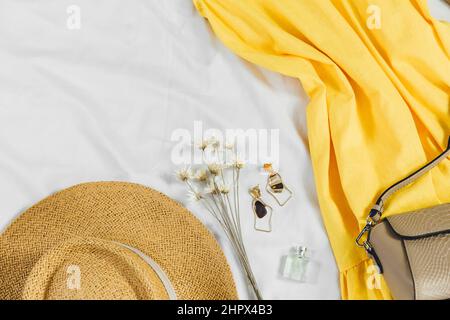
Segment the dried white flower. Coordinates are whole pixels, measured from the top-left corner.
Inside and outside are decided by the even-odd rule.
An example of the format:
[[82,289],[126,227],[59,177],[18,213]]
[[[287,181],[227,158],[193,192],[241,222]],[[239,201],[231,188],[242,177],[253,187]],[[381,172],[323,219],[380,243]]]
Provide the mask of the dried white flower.
[[230,189],[228,185],[221,183],[218,186],[218,191],[223,194],[228,194],[230,191]]
[[246,164],[245,161],[241,160],[238,158],[236,158],[233,163],[233,166],[238,169],[242,169],[244,168]]
[[203,195],[195,189],[193,190],[188,191],[188,199],[192,202],[197,202],[203,199]]
[[208,169],[210,173],[214,176],[218,175],[220,172],[222,168],[222,165],[215,163],[210,163],[212,164],[208,164]]
[[219,193],[219,190],[217,189],[215,184],[213,180],[210,180],[208,184],[204,189],[203,192],[206,194],[212,194],[214,195]]
[[214,149],[215,150],[219,149],[220,145],[220,141],[215,137],[210,137],[207,142],[208,146]]
[[206,140],[202,140],[201,142],[197,144],[198,148],[203,151],[205,151],[205,150],[208,146],[208,141]]
[[195,179],[201,182],[203,182],[207,181],[208,177],[208,173],[206,169],[199,169],[196,171],[195,178]]
[[[205,210],[209,212],[219,223],[227,234],[230,235],[230,240],[240,258],[240,261],[252,286],[255,295],[259,300],[261,297],[258,287],[254,280],[254,276],[242,241],[242,234],[240,226],[240,209],[238,185],[240,177],[239,170],[245,167],[245,162],[239,159],[237,149],[238,145],[234,143],[224,145],[215,139],[204,140],[199,144],[194,145],[201,149],[203,165],[195,168],[198,169],[193,172],[190,167],[186,167],[176,172],[176,177],[184,183],[188,189],[188,199],[193,202],[197,202],[203,205]],[[231,184],[228,184],[227,176],[230,176],[230,171],[234,174]],[[230,167],[231,170],[225,170]]]
[[229,150],[233,150],[233,149],[235,145],[235,143],[233,142],[227,142],[225,145],[225,149]]
[[178,179],[184,182],[188,181],[192,176],[192,170],[188,167],[186,167],[179,170],[175,173]]

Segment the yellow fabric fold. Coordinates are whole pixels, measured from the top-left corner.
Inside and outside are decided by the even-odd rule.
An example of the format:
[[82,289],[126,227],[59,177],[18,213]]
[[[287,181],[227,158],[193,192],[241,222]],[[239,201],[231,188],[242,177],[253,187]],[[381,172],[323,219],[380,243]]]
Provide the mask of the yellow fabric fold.
[[340,276],[341,297],[346,300],[352,299],[365,300],[388,300],[392,299],[388,288],[382,276],[378,274],[377,270],[369,260],[365,260],[354,266],[341,271]]
[[[299,79],[310,99],[307,111],[308,135],[319,201],[324,221],[340,272],[341,289],[343,299],[390,299],[390,294],[385,283],[374,288],[367,285],[371,268],[364,251],[355,246],[354,240],[363,225],[370,207],[383,190],[443,151],[450,133],[450,25],[431,17],[425,0],[194,0],[197,9],[210,23],[214,31],[224,44],[244,59],[277,72]],[[415,184],[397,193],[387,205],[385,214],[389,215],[419,208],[450,202],[450,161],[446,161]]]

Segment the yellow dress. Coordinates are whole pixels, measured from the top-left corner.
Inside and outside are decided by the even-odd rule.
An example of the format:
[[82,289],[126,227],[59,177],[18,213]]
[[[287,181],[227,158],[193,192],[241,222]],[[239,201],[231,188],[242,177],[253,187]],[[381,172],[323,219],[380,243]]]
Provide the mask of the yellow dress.
[[[261,66],[299,79],[310,99],[307,112],[309,142],[321,211],[340,272],[342,299],[391,299],[390,293],[383,280],[377,282],[373,277],[374,270],[362,249],[356,247],[354,240],[364,223],[370,207],[383,190],[436,156],[444,150],[450,133],[450,25],[432,18],[424,0],[194,0],[197,9],[208,20],[216,34],[226,46],[245,59]],[[450,161],[445,161],[421,180],[395,195],[386,206],[385,216],[450,201]]]

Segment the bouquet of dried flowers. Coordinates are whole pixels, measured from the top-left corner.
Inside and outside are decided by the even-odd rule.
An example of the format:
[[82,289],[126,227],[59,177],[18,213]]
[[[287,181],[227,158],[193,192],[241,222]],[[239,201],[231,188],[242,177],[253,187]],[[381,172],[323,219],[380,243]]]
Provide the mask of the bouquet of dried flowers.
[[198,147],[202,153],[203,164],[194,170],[189,166],[176,172],[178,179],[186,184],[190,199],[202,205],[206,211],[210,213],[220,225],[231,243],[234,250],[244,271],[251,289],[258,300],[262,299],[256,280],[251,268],[246,250],[243,241],[240,217],[239,184],[240,172],[245,167],[245,163],[238,158],[235,144],[228,144],[222,147],[219,140],[212,138],[200,143]]

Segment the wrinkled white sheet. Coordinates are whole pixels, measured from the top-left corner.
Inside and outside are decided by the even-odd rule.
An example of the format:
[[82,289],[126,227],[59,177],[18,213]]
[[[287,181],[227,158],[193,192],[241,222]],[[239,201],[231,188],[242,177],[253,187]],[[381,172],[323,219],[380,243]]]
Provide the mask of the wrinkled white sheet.
[[[184,186],[175,181],[173,174],[175,168],[170,159],[173,143],[169,138],[176,128],[193,129],[194,121],[201,120],[206,128],[253,128],[280,129],[281,172],[295,194],[293,200],[284,208],[273,205],[275,213],[271,235],[253,231],[249,194],[242,195],[243,226],[249,255],[264,297],[268,299],[339,299],[338,273],[320,216],[308,153],[304,110],[307,101],[297,81],[261,69],[242,61],[222,46],[209,29],[208,25],[195,11],[189,0],[96,0],[58,1],[0,0],[0,229],[4,228],[23,210],[55,191],[86,181],[119,180],[141,183],[155,188],[184,203],[214,231],[230,262],[241,299],[248,298],[245,282],[228,243],[221,231],[202,209],[186,202]],[[280,279],[278,272],[281,257],[294,244],[304,244],[313,250],[314,258],[320,265],[317,283],[301,284]],[[67,6],[77,4],[81,10],[81,30],[69,30],[66,26]],[[255,168],[249,168],[242,181],[243,189],[265,181]]]

